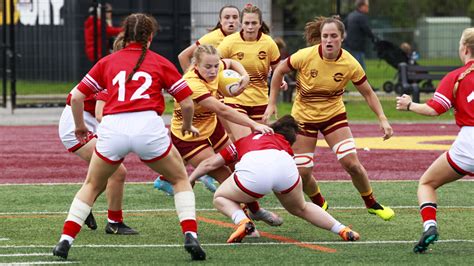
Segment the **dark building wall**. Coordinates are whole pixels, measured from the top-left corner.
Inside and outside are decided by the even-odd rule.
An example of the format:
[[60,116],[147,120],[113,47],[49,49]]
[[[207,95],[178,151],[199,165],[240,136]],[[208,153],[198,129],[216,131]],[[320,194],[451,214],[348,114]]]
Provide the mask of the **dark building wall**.
[[[88,10],[93,0],[63,0],[64,4],[57,15],[57,6],[63,1],[53,0],[31,0],[31,4],[17,7],[21,17],[15,27],[16,41],[16,50],[21,56],[17,61],[17,79],[32,80],[69,81],[77,81],[85,74],[92,65],[85,57],[83,25],[88,15]],[[109,0],[113,7],[113,16],[114,26],[119,26],[123,18],[133,12],[142,12],[154,15],[162,28],[154,38],[151,49],[161,54],[177,65],[177,54],[189,44],[190,32],[190,0],[169,0],[165,1],[141,0]]]

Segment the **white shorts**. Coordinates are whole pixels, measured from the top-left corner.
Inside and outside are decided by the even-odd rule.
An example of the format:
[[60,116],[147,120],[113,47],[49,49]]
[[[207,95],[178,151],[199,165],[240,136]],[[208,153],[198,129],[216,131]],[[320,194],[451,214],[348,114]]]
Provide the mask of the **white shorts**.
[[[59,121],[58,131],[61,141],[65,147],[69,152],[74,152],[86,144],[81,144],[77,139],[75,135],[75,125],[72,113],[72,108],[67,104],[63,111]],[[93,116],[88,112],[84,111],[84,121],[90,133],[87,139],[87,142],[96,137],[96,133],[99,123],[94,116]]]
[[450,165],[459,173],[465,175],[469,175],[474,176],[474,127],[470,126],[465,126],[461,128],[461,129],[456,139],[447,154],[447,158]]
[[298,183],[300,179],[298,171],[295,163],[293,157],[284,151],[272,149],[270,150],[265,150],[253,151],[245,154],[235,166],[233,177],[238,187],[243,191],[256,198],[260,198],[271,192],[282,193],[282,194],[290,192]]
[[96,154],[105,161],[112,164],[121,163],[128,153],[133,152],[139,156],[142,161],[147,162],[152,162],[160,159],[166,156],[171,148],[171,142],[168,133],[168,129],[166,128],[162,119],[155,111],[144,111],[140,112],[134,112],[122,113],[104,116],[97,131],[98,139],[96,146]]

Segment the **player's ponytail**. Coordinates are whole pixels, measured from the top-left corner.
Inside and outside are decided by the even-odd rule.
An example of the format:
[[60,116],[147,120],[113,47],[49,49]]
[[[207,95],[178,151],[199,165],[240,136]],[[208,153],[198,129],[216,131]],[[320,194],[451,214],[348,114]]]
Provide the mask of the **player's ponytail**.
[[136,13],[130,15],[125,18],[123,25],[124,33],[123,42],[127,44],[133,42],[141,44],[141,48],[142,52],[137,62],[132,71],[127,78],[127,82],[130,80],[139,68],[143,61],[145,57],[146,53],[148,49],[148,43],[158,28],[158,24],[156,20],[151,16],[144,14],[140,13]]

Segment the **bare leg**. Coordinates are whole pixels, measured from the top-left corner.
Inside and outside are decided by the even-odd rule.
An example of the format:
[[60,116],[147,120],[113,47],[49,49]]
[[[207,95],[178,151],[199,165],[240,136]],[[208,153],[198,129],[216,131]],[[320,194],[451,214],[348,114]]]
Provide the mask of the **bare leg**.
[[339,222],[335,219],[327,212],[317,205],[313,203],[307,202],[304,199],[304,195],[302,192],[302,186],[301,181],[290,193],[284,194],[275,193],[276,196],[285,209],[290,213],[307,221],[318,227],[328,230],[330,230],[335,224]]
[[426,171],[422,176],[419,181],[418,192],[418,201],[420,205],[425,202],[430,202],[437,203],[437,198],[436,189],[443,185],[457,180],[463,177],[456,172],[452,168],[449,164],[446,158],[446,153],[444,153],[438,157]]

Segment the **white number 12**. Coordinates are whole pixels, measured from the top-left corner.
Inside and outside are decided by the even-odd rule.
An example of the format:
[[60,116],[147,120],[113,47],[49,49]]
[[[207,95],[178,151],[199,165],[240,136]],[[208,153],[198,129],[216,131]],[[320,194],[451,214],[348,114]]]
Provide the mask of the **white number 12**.
[[[140,78],[145,78],[145,82],[135,91],[130,99],[132,102],[132,100],[141,99],[148,99],[150,98],[149,94],[144,94],[147,89],[151,86],[152,82],[152,78],[150,74],[146,72],[141,71],[137,71],[132,77],[132,80],[136,81]],[[112,82],[114,86],[118,83],[119,88],[118,89],[118,101],[125,101],[125,94],[126,90],[125,86],[126,78],[126,71],[120,71],[114,78]]]

